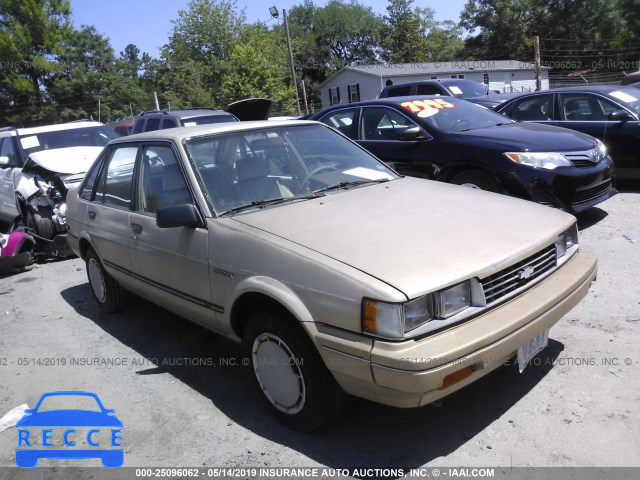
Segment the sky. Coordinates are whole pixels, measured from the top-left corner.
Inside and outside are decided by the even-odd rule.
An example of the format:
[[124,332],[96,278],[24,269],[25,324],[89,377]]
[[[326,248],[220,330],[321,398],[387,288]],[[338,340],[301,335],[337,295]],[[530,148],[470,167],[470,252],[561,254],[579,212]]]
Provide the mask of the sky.
[[[167,43],[172,26],[171,20],[177,18],[178,10],[187,8],[188,0],[110,0],[106,1],[84,0],[71,0],[73,24],[77,29],[82,25],[93,25],[99,33],[109,38],[112,46],[117,56],[130,43],[134,44],[142,51],[158,58],[160,48]],[[268,8],[275,5],[280,11],[303,2],[300,0],[236,0],[238,9],[244,8],[248,23],[260,21],[269,22],[283,20],[270,20]],[[436,20],[453,20],[457,22],[467,0],[440,0],[427,2],[423,0],[415,0],[414,5],[422,8],[429,7],[435,10]],[[387,0],[360,0],[361,4],[372,7],[377,14],[386,14]],[[320,6],[326,4],[326,0],[314,0],[314,4]]]

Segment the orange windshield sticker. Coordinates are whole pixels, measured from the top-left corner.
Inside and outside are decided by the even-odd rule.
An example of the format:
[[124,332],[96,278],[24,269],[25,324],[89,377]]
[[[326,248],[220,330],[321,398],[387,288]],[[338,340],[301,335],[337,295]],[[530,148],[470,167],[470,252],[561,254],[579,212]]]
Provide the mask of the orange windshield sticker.
[[419,113],[428,109],[432,109],[436,111],[431,114],[435,113],[439,110],[445,108],[455,108],[455,105],[442,99],[427,99],[423,100],[418,100],[406,102],[399,104],[406,109],[413,113]]

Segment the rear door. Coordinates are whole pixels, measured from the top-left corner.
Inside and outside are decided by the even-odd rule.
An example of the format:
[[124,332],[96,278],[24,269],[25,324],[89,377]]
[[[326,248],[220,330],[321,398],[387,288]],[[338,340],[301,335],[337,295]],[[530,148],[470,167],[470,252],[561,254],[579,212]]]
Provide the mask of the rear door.
[[170,142],[144,143],[141,149],[140,166],[136,184],[136,200],[129,224],[134,264],[141,283],[142,294],[157,303],[186,317],[212,328],[217,329],[216,313],[222,309],[212,303],[212,292],[209,279],[208,244],[208,232],[206,228],[181,227],[173,228],[161,228],[156,225],[157,208],[190,203],[196,205],[193,194],[186,181],[183,166],[179,161],[176,148]]

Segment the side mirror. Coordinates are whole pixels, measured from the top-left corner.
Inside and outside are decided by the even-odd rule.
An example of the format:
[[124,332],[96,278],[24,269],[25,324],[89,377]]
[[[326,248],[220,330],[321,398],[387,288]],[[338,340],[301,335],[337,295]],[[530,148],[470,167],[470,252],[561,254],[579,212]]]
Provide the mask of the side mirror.
[[623,110],[618,110],[608,114],[608,120],[613,121],[625,122],[628,121],[633,120],[633,117],[627,112]]
[[0,156],[0,168],[8,167],[10,162],[10,158],[7,156]]
[[423,141],[428,139],[427,134],[423,130],[416,126],[399,130],[395,135],[395,139],[403,141]]
[[172,206],[162,207],[157,209],[156,223],[158,227],[163,228],[190,227],[194,228],[203,226],[203,222],[194,204],[181,204]]

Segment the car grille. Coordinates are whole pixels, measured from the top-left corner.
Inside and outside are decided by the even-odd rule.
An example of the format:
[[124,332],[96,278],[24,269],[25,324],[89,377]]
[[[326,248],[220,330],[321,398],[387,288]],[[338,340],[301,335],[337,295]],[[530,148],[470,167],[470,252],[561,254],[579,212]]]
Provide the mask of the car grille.
[[585,152],[567,153],[563,155],[576,167],[579,168],[587,168],[595,166],[597,163],[596,156],[594,159],[593,151],[587,151]]
[[607,194],[611,191],[612,187],[611,181],[607,181],[595,187],[594,187],[579,191],[577,191],[573,199],[572,204],[574,206],[580,205],[591,201],[603,195]]
[[487,305],[492,303],[535,280],[535,279],[556,266],[556,249],[554,244],[523,260],[495,274],[488,276],[480,281],[483,289]]

